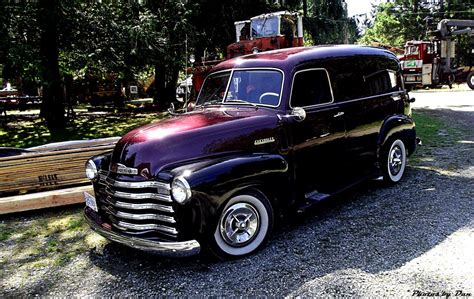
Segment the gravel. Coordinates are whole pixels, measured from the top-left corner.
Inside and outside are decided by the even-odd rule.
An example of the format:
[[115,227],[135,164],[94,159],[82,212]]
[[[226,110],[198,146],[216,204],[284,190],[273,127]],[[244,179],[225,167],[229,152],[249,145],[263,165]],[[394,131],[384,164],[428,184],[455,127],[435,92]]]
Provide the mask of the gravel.
[[[447,110],[425,111],[448,121],[459,130],[459,137],[448,146],[434,147],[421,146],[418,150],[419,157],[410,162],[404,179],[399,185],[387,187],[376,181],[367,182],[292,219],[276,229],[268,245],[254,255],[239,260],[220,261],[204,256],[181,259],[168,259],[154,256],[111,243],[79,253],[65,265],[23,269],[19,260],[18,267],[5,266],[0,272],[0,296],[108,296],[112,295],[121,296],[263,296],[267,295],[331,297],[335,296],[368,297],[390,296],[403,297],[456,294],[474,295],[474,183],[474,150],[473,113]],[[0,243],[8,251],[8,245]]]

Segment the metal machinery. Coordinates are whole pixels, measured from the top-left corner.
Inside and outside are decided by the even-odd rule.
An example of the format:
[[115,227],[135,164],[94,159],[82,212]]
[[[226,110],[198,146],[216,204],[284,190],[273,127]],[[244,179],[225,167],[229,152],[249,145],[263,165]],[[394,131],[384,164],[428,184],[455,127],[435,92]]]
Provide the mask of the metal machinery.
[[[432,37],[431,41],[408,41],[405,46],[405,52],[402,58],[403,73],[405,84],[408,88],[416,86],[434,86],[442,84],[447,84],[451,87],[452,83],[456,82],[458,83],[467,82],[470,88],[474,90],[474,73],[473,69],[474,43],[474,29],[474,20],[467,20],[445,19],[438,23],[436,30],[429,32]],[[455,42],[452,38],[462,34],[466,34],[471,37],[470,60],[467,66],[461,67],[453,67],[452,61],[455,57]]]

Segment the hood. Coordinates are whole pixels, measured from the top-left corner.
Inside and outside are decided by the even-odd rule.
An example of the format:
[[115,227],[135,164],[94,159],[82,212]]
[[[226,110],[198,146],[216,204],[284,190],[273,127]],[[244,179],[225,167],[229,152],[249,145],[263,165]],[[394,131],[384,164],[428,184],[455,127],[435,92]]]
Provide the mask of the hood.
[[[141,127],[130,132],[120,139],[113,152],[112,164],[119,163],[132,168],[136,168],[141,176],[147,179],[155,178],[161,170],[169,166],[178,164],[186,161],[199,159],[215,155],[228,154],[243,152],[266,152],[273,151],[279,143],[277,131],[279,121],[275,110],[262,108],[256,109],[252,107],[221,107],[219,108],[208,108],[172,117]],[[267,138],[274,138],[275,142],[257,142]]]

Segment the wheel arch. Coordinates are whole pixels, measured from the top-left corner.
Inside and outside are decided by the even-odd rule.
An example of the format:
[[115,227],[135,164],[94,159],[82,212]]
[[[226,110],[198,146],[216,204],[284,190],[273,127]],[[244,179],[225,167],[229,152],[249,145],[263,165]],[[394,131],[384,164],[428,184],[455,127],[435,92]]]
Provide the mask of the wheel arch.
[[409,155],[410,155],[415,151],[416,147],[416,131],[415,124],[414,120],[410,117],[406,115],[393,115],[386,119],[383,123],[379,132],[377,140],[377,158],[380,158],[381,151],[387,144],[391,140],[395,138],[400,138],[404,143]]

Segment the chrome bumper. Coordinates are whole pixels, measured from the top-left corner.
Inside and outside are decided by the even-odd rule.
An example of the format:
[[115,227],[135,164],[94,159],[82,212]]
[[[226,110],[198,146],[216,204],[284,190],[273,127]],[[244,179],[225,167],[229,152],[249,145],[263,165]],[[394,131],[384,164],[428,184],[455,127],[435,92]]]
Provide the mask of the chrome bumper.
[[99,234],[108,239],[115,242],[137,249],[165,256],[180,257],[184,257],[198,254],[200,251],[200,245],[196,240],[192,240],[180,242],[163,242],[147,240],[133,237],[125,236],[110,230],[103,227],[90,217],[87,207],[84,211],[84,217],[92,229]]

